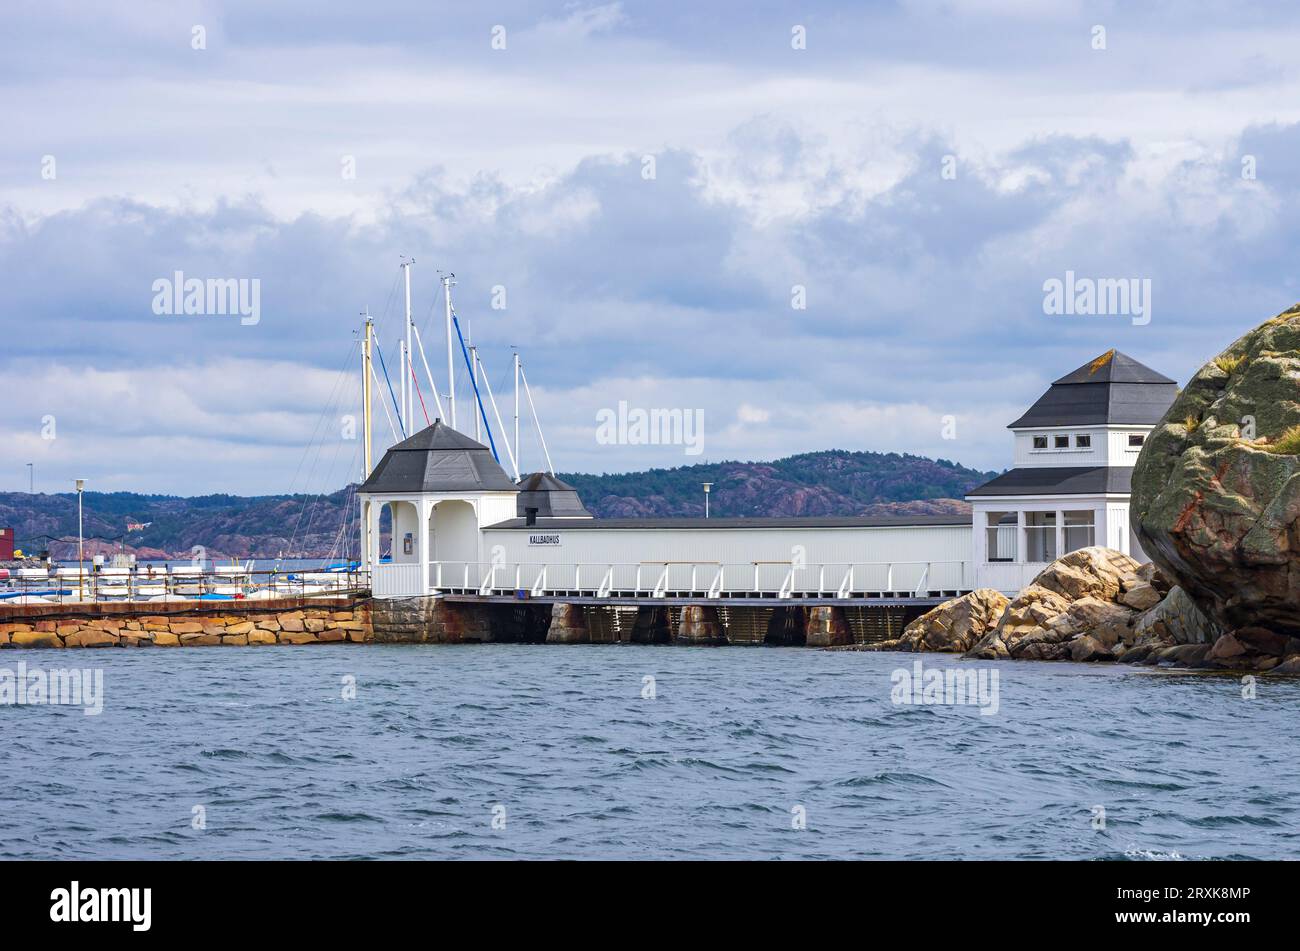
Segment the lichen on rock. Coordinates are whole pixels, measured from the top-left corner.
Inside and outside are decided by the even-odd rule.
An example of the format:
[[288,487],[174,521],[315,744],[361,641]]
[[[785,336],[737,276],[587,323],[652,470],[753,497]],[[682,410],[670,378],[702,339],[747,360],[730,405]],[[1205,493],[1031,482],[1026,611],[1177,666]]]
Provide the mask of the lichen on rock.
[[1300,445],[1296,435],[1300,426],[1300,308],[1298,304],[1251,331],[1199,370],[1146,441],[1133,473],[1131,511],[1132,531],[1152,560],[1226,632],[1252,626],[1285,635],[1300,635]]

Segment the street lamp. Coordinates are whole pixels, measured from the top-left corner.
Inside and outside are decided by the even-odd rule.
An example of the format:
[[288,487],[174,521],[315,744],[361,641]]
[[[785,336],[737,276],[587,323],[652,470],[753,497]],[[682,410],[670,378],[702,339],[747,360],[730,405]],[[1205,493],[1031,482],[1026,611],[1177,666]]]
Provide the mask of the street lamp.
[[705,499],[705,518],[709,518],[709,497],[713,483],[707,482],[702,483]]
[[28,463],[26,464],[29,469],[29,493],[34,495],[34,463]]
[[75,483],[78,500],[78,554],[79,568],[78,577],[79,583],[78,600],[84,600],[83,576],[84,568],[83,496],[86,479],[76,479]]

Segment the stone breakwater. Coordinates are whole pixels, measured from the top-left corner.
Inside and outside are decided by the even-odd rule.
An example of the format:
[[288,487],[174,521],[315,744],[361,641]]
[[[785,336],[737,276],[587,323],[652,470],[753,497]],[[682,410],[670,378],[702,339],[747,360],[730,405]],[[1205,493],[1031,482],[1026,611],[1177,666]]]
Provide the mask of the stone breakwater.
[[287,598],[252,602],[175,602],[163,604],[31,605],[0,607],[0,649],[31,648],[168,647],[290,645],[369,642],[373,639],[368,600],[358,599]]

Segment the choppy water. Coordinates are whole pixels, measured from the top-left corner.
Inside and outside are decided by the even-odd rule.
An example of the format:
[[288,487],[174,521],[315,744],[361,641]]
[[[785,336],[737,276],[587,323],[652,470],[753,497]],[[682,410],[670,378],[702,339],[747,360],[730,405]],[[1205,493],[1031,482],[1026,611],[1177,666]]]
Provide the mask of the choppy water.
[[[890,673],[914,656],[780,649],[581,646],[335,647],[0,653],[0,667],[92,665],[105,669],[106,710],[94,718],[67,707],[0,707],[0,858],[728,857],[1047,858],[1300,858],[1295,725],[1300,716],[1300,682],[1260,681],[1256,699],[1244,700],[1236,678],[1171,675],[1127,667],[1037,663],[982,664],[999,670],[999,712],[985,717],[974,707],[903,707],[890,703]],[[205,807],[206,830],[191,828],[195,805]],[[356,677],[356,700],[341,698],[346,676]],[[656,699],[642,699],[645,676],[655,677]],[[1094,829],[1094,806],[1105,807],[1105,830]],[[926,656],[926,665],[966,664],[954,658]],[[798,806],[806,813],[807,828],[792,829]]]

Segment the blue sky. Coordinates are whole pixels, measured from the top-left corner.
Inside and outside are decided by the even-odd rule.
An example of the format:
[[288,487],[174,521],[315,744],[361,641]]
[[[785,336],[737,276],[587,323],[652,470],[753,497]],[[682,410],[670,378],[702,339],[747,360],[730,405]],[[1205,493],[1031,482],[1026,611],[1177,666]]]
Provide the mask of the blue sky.
[[[414,256],[415,312],[427,330],[435,376],[445,364],[434,299],[437,268],[457,272],[457,312],[471,322],[499,397],[509,401],[510,346],[522,350],[558,469],[608,471],[835,448],[909,451],[997,469],[1010,463],[1009,423],[1051,381],[1113,346],[1180,380],[1250,327],[1300,300],[1294,263],[1300,192],[1300,14],[1285,4],[898,0],[893,3],[254,3],[148,2],[84,4],[9,2],[0,31],[0,278],[4,285],[0,489],[23,489],[33,461],[39,490],[62,491],[79,475],[101,490],[256,493],[333,488],[357,473],[357,443],[339,437],[357,402],[352,331],[364,306],[376,316],[385,356],[395,360],[400,296],[393,297],[399,254]],[[260,279],[261,321],[154,315],[151,282],[179,270],[192,277]],[[1151,280],[1153,319],[1045,315],[1042,283],[1065,275]],[[669,445],[604,445],[596,439],[598,412],[619,405],[703,410],[703,455]],[[542,465],[526,428],[523,467]],[[490,308],[493,287],[506,288],[506,309]],[[806,310],[791,307],[794,286],[806,288]],[[944,439],[944,416],[956,417],[956,439]]]

